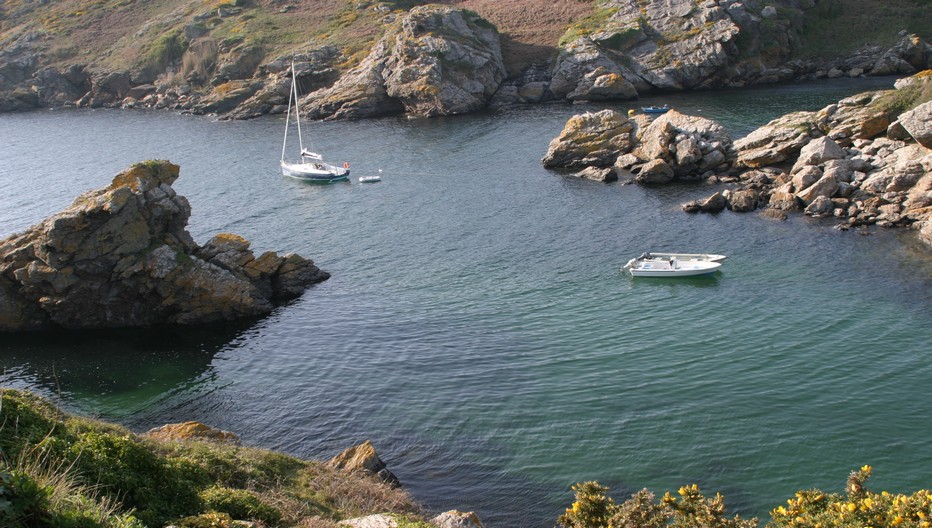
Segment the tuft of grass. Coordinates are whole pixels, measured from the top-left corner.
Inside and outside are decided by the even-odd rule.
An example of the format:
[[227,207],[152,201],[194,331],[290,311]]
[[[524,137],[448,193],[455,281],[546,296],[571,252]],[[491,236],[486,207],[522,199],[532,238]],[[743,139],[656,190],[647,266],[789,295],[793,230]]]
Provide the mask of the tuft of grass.
[[238,520],[250,520],[264,526],[331,528],[338,520],[375,513],[394,512],[418,521],[422,511],[403,490],[393,489],[370,476],[343,473],[316,462],[305,461],[265,450],[199,441],[163,441],[137,436],[123,427],[64,414],[46,401],[26,392],[5,390],[0,401],[0,526],[52,526],[64,528],[138,528],[171,524],[198,528],[239,525]]
[[618,12],[618,8],[611,5],[607,5],[603,0],[599,0],[596,4],[594,11],[589,15],[581,18],[569,26],[559,40],[558,45],[562,47],[571,43],[581,37],[585,37],[597,31],[605,29],[607,22]]
[[893,118],[922,104],[932,100],[932,79],[928,78],[932,74],[932,70],[926,70],[913,76],[919,79],[927,79],[923,82],[916,82],[911,85],[900,89],[888,91],[873,101],[871,105],[875,108],[882,110]]

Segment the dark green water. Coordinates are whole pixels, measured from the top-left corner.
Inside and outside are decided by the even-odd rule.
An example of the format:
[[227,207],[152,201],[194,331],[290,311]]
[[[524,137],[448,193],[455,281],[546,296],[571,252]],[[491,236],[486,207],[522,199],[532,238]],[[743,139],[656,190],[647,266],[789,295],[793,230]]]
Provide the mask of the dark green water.
[[[432,509],[476,510],[487,526],[550,526],[572,499],[570,484],[594,478],[611,487],[617,499],[646,486],[658,493],[694,482],[710,493],[723,492],[730,511],[762,517],[799,489],[816,487],[839,492],[849,471],[868,463],[875,467],[874,489],[907,492],[928,486],[932,467],[932,365],[932,254],[907,233],[874,229],[867,235],[832,230],[833,223],[796,216],[781,224],[749,214],[685,215],[678,204],[712,193],[707,186],[655,189],[581,181],[543,170],[538,162],[569,116],[597,106],[544,106],[455,118],[313,124],[317,147],[335,162],[351,161],[356,177],[383,170],[380,184],[312,186],[281,177],[277,168],[282,122],[276,119],[232,123],[161,113],[72,111],[0,115],[0,133],[7,144],[0,153],[0,237],[22,229],[65,207],[81,191],[104,186],[122,167],[147,158],[167,158],[183,166],[176,189],[192,202],[191,232],[200,243],[223,230],[248,237],[255,251],[295,251],[311,257],[334,277],[261,321],[198,330],[101,332],[0,337],[0,385],[60,396],[66,408],[125,423],[136,430],[191,418],[238,433],[246,443],[309,457],[328,457],[353,444],[371,438],[383,459],[414,495]],[[891,83],[891,79],[673,96],[648,100],[721,120],[737,137],[787,111],[820,108],[840,97]],[[618,268],[631,257],[650,249],[729,254],[722,273],[705,279],[633,280]]]

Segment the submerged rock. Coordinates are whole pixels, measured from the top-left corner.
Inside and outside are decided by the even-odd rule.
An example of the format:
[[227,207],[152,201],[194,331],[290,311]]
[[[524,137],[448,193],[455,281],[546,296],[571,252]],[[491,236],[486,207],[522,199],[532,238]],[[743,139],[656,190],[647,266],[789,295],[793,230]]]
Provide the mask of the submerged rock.
[[166,161],[150,161],[133,165],[116,176],[108,187],[82,194],[70,207],[21,233],[0,241],[0,331],[18,331],[51,328],[102,328],[143,326],[163,324],[197,324],[264,315],[272,310],[274,301],[295,298],[307,287],[330,277],[309,260],[294,254],[280,256],[270,251],[255,259],[247,241],[236,235],[222,234],[200,248],[185,229],[191,211],[188,201],[173,190],[172,183],[179,177],[179,166]]

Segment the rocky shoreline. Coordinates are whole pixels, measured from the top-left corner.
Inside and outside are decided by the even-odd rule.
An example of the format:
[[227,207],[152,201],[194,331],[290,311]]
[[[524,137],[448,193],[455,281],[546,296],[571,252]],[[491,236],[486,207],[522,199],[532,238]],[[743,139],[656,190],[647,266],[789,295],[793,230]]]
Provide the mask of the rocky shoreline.
[[560,136],[554,139],[542,161],[545,167],[576,170],[575,176],[608,182],[620,179],[646,185],[658,185],[681,181],[699,181],[724,187],[707,198],[683,204],[685,212],[717,213],[727,208],[738,213],[758,210],[769,218],[786,219],[789,211],[800,211],[809,216],[838,218],[838,229],[876,225],[882,227],[907,227],[917,230],[921,240],[932,246],[932,70],[898,81],[895,90],[868,92],[847,98],[816,112],[795,112],[776,119],[734,143],[721,126],[708,119],[685,115],[673,110],[655,119],[645,116],[626,116],[611,110],[572,116]]
[[191,16],[157,64],[120,69],[77,61],[55,62],[43,32],[22,32],[5,42],[0,53],[0,112],[63,107],[170,109],[193,114],[214,114],[226,119],[243,119],[286,112],[293,60],[307,116],[319,119],[355,119],[395,114],[430,116],[461,114],[506,105],[634,99],[649,93],[745,86],[824,78],[912,74],[932,67],[932,47],[920,36],[901,31],[892,47],[868,45],[846,56],[833,59],[797,59],[794,37],[817,4],[816,0],[738,1],[734,0],[649,2],[643,8],[629,1],[611,0],[597,10],[605,19],[578,22],[567,30],[564,43],[553,43],[554,56],[509,75],[502,56],[503,36],[492,23],[469,9],[434,5],[413,7],[408,12],[360,2],[354,17],[374,10],[382,19],[381,36],[362,59],[353,59],[334,45],[304,47],[289,54],[270,57],[262,47],[213,37],[211,27],[257,15],[262,8],[245,1],[235,8],[204,11]]
[[246,240],[235,234],[219,234],[200,247],[185,229],[192,209],[186,199],[175,192],[171,185],[179,176],[179,166],[163,161],[150,161],[133,165],[116,176],[108,187],[82,194],[67,209],[24,231],[0,241],[0,332],[29,331],[57,328],[104,328],[199,324],[256,317],[270,313],[276,303],[299,297],[307,287],[330,277],[310,260],[293,253],[282,255],[267,251],[256,258]]

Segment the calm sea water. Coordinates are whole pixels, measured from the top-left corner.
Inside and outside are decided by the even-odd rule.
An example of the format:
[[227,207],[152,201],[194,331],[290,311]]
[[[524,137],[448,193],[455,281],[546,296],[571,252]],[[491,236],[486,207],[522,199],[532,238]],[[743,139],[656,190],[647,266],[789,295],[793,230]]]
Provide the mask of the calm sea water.
[[[127,424],[139,431],[168,422],[197,420],[238,433],[245,443],[321,459],[368,438],[409,490],[431,510],[475,509],[488,526],[550,526],[572,499],[570,484],[594,478],[611,487],[617,499],[646,486],[659,494],[695,481],[708,493],[723,492],[730,511],[762,517],[799,489],[814,487],[840,492],[848,472],[866,463],[875,466],[874,488],[907,493],[929,485],[932,472],[932,346],[932,254],[909,233],[877,229],[866,235],[832,230],[833,223],[796,216],[781,224],[750,214],[686,215],[678,204],[713,192],[703,185],[656,189],[581,181],[542,169],[539,160],[570,115],[599,107],[555,105],[444,119],[312,124],[315,146],[335,162],[350,161],[356,176],[383,173],[379,184],[309,185],[282,177],[277,168],[283,121],[217,122],[207,118],[129,111],[50,111],[0,116],[0,237],[22,230],[68,205],[79,192],[101,187],[130,163],[152,158],[169,159],[183,167],[175,188],[193,204],[189,231],[202,243],[216,232],[237,232],[252,241],[254,251],[295,251],[312,258],[334,276],[259,322],[201,329],[0,336],[0,384],[60,398],[65,408]],[[738,137],[785,111],[818,108],[855,92],[893,84],[890,79],[672,96],[637,104],[663,103],[718,119]],[[718,276],[686,280],[633,280],[618,268],[631,257],[650,249],[724,253],[731,256]]]

